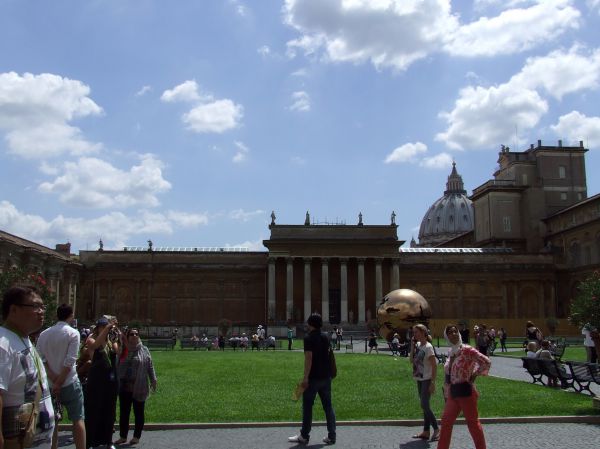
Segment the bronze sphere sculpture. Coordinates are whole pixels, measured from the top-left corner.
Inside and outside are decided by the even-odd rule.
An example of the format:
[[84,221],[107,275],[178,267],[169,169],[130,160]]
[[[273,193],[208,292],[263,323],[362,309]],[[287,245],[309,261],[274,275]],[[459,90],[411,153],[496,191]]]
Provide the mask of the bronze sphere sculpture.
[[388,341],[392,340],[394,333],[398,333],[401,342],[406,339],[407,330],[415,324],[420,323],[427,324],[432,315],[431,309],[428,303],[422,295],[415,291],[408,289],[398,289],[390,292],[385,296],[377,312],[377,320],[380,327],[380,335]]

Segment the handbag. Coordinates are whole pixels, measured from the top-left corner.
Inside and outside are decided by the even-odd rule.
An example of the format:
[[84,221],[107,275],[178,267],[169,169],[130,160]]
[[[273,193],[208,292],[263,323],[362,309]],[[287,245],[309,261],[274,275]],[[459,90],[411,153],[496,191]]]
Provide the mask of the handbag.
[[337,367],[335,357],[333,350],[330,347],[328,351],[329,355],[329,360],[331,377],[332,379],[336,378],[337,374]]
[[462,383],[450,384],[450,394],[452,398],[469,397],[472,395],[472,384],[469,382],[460,382]]

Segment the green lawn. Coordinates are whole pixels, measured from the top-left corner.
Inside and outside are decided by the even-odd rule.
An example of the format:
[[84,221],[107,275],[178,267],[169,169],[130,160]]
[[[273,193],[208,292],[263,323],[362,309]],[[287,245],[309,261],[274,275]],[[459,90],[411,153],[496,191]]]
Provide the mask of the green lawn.
[[[158,391],[149,398],[146,405],[147,422],[237,422],[260,421],[298,421],[301,415],[300,402],[291,401],[292,390],[301,377],[303,368],[303,354],[299,352],[278,351],[270,352],[252,352],[156,351],[152,353],[158,377]],[[396,359],[388,355],[342,354],[337,354],[338,376],[333,383],[334,406],[338,420],[383,419],[414,419],[422,416],[408,361],[404,358]],[[588,396],[502,379],[482,377],[476,382],[481,393],[480,412],[485,417],[548,415],[578,415],[599,413],[592,406]],[[432,402],[433,409],[439,419],[443,406],[441,391],[442,376],[438,376],[438,390]],[[324,419],[321,407],[315,407],[315,419]]]
[[[567,346],[564,354],[562,357],[562,361],[587,361],[586,349],[582,346]],[[524,350],[501,353],[498,349],[494,352],[494,356],[511,357],[520,358],[525,356]]]

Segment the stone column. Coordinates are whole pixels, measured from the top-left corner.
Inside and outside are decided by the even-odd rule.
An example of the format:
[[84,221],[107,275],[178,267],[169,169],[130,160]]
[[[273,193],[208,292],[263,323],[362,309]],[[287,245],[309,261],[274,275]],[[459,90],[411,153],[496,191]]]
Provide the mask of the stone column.
[[311,303],[311,264],[312,258],[304,258],[304,321],[306,321],[312,312]]
[[329,323],[329,288],[328,265],[328,258],[321,258],[322,278],[322,318],[324,323]]
[[292,318],[293,314],[293,258],[288,256],[287,261],[287,267],[286,290],[286,317],[288,320]]
[[348,323],[348,297],[347,270],[347,266],[348,258],[340,258],[340,279],[341,311],[341,315],[340,319],[341,323]]
[[392,260],[391,275],[391,290],[399,289],[400,287],[399,266],[399,259],[397,258],[393,258]]
[[269,257],[268,260],[268,319],[276,320],[276,257]]
[[365,277],[364,268],[365,258],[359,258],[358,261],[358,323],[361,324],[365,322]]
[[382,259],[378,257],[375,261],[375,289],[376,303],[376,307],[378,307],[379,303],[383,298],[382,281]]

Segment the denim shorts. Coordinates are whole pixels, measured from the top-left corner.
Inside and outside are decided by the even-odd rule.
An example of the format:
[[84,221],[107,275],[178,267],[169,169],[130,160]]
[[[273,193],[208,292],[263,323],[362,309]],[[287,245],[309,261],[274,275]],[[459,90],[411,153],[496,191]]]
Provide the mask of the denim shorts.
[[60,401],[63,407],[67,410],[69,419],[73,422],[84,419],[85,415],[84,410],[84,404],[83,391],[79,380],[75,380],[72,384],[62,387],[60,391]]

